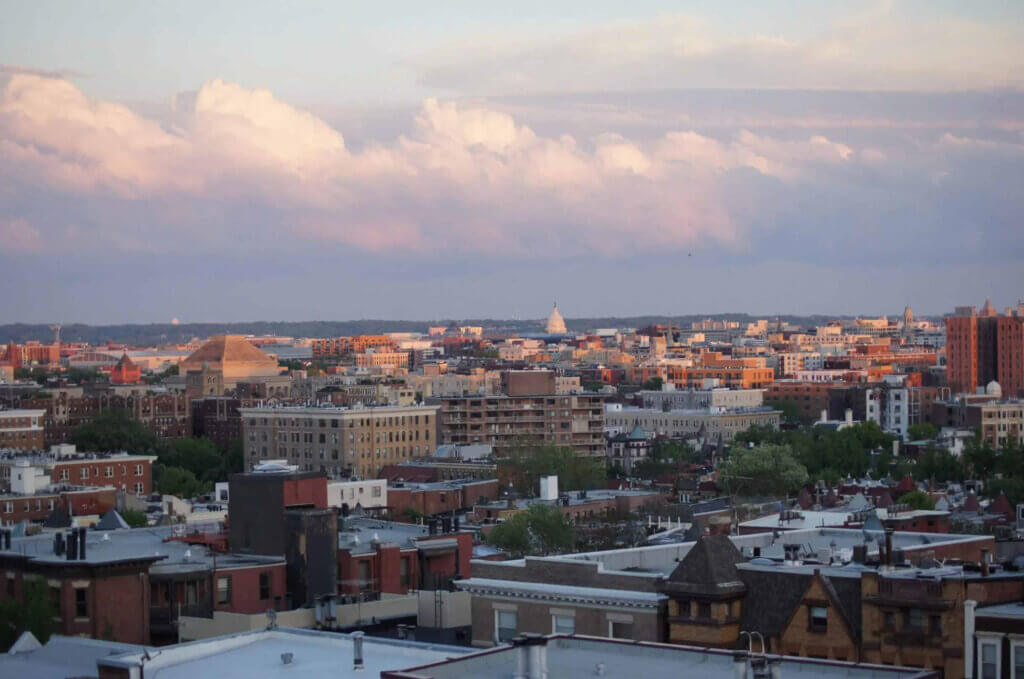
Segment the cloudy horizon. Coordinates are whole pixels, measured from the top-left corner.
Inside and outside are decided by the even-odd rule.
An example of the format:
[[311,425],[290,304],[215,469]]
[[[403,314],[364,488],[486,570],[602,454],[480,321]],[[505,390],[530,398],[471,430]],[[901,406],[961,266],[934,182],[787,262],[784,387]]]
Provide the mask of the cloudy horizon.
[[[596,3],[586,21],[574,20],[573,9],[525,5],[515,18],[491,9],[449,8],[450,15],[429,17],[402,3],[347,15],[329,4],[291,13],[257,2],[248,14],[216,6],[197,26],[187,23],[200,6],[111,3],[100,12],[45,2],[3,3],[0,33],[0,267],[12,296],[0,311],[0,321],[88,323],[385,318],[543,317],[553,298],[572,317],[727,313],[891,313],[909,302],[919,314],[941,314],[961,304],[1008,306],[1024,295],[1024,197],[1024,54],[1024,9],[1013,3],[864,2],[831,9],[805,2],[782,3],[792,12],[691,3],[675,13],[655,2],[629,11]],[[247,30],[257,24],[281,26],[274,35]],[[158,26],[143,44],[142,26]]]

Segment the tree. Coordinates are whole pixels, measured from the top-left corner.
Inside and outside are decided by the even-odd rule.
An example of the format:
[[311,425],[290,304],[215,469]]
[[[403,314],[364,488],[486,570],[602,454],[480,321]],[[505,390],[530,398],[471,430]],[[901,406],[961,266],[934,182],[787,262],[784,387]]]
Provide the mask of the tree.
[[159,461],[162,465],[177,467],[190,471],[196,478],[202,481],[216,481],[227,480],[227,456],[221,453],[211,440],[203,438],[197,439],[179,439],[168,443],[166,449],[160,452]]
[[730,490],[738,494],[783,495],[796,491],[808,478],[807,469],[796,459],[791,448],[785,445],[762,444],[751,448],[736,446],[731,449],[727,458],[719,466],[719,477]]
[[572,524],[557,506],[539,504],[535,504],[526,511],[518,513],[494,527],[487,538],[488,543],[517,557],[528,555],[546,555],[570,551],[574,544],[574,532]]
[[24,578],[22,602],[10,597],[0,603],[0,647],[6,652],[25,631],[30,631],[41,643],[45,643],[56,630],[54,618],[57,614],[55,607],[49,596],[49,588],[44,580]]
[[508,456],[500,462],[504,475],[510,477],[521,493],[536,493],[539,487],[539,479],[544,476],[555,475],[559,476],[559,487],[564,490],[588,489],[603,485],[605,478],[605,470],[602,460],[577,455],[573,448],[550,445],[543,445],[532,447],[522,447],[511,450]]
[[648,380],[642,383],[641,388],[645,390],[649,390],[660,391],[663,385],[663,379],[660,377],[653,377]]
[[121,516],[130,527],[135,528],[144,527],[148,526],[148,520],[145,513],[138,510],[126,509],[119,512]]
[[899,498],[898,502],[909,505],[911,508],[921,510],[932,510],[935,506],[935,501],[925,492],[919,490],[915,490],[904,494]]
[[910,441],[933,440],[938,436],[939,430],[936,426],[930,423],[921,423],[908,426],[908,436]]
[[765,400],[763,405],[782,411],[782,421],[789,424],[808,424],[809,418],[803,415],[802,411],[798,403],[790,399],[783,399],[779,400]]
[[153,466],[153,475],[156,488],[159,493],[172,495],[183,498],[193,498],[208,493],[212,488],[212,483],[199,481],[192,471],[175,466],[168,466],[158,463]]
[[132,417],[128,410],[110,410],[100,414],[91,422],[81,425],[71,432],[70,441],[81,450],[108,452],[127,451],[135,453],[148,452],[156,452],[158,448],[158,440],[155,434],[148,429],[140,422]]

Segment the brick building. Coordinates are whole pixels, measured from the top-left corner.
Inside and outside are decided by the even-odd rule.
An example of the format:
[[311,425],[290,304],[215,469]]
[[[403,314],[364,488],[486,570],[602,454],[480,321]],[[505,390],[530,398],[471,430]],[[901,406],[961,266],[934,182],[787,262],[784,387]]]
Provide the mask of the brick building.
[[603,458],[605,454],[603,395],[593,393],[555,394],[555,374],[550,371],[510,371],[502,374],[503,395],[491,396],[483,395],[440,398],[436,400],[441,405],[440,420],[441,443],[461,445],[476,444],[491,444],[496,455],[523,445],[545,444],[572,447],[578,454]]
[[499,491],[498,479],[490,479],[465,479],[446,481],[421,483],[407,482],[392,482],[388,488],[388,505],[392,517],[401,518],[410,509],[421,515],[430,516],[470,509],[480,502],[496,498]]
[[437,444],[438,405],[419,406],[388,406],[357,408],[304,406],[241,408],[246,465],[250,466],[268,459],[284,459],[306,471],[319,471],[337,477],[357,475],[366,478],[375,478],[384,466],[430,454]]
[[828,409],[829,395],[829,390],[832,384],[828,382],[813,382],[797,380],[776,380],[767,385],[764,395],[764,401],[774,402],[789,401],[797,406],[802,417],[813,420],[818,418],[822,410]]
[[13,409],[11,410],[0,410],[0,449],[41,450],[45,447],[44,424],[46,411],[41,409]]
[[194,399],[191,403],[192,413],[191,418],[193,430],[193,436],[210,439],[222,450],[227,450],[237,441],[242,440],[242,420],[240,410],[244,402],[238,398],[227,396],[208,396],[203,398]]
[[1007,396],[1024,395],[1024,304],[1019,304],[1001,317],[987,300],[980,313],[973,307],[958,307],[952,316],[946,318],[947,346],[947,374],[950,387],[956,392],[972,393],[992,381],[998,382]]
[[379,349],[383,351],[393,351],[397,345],[388,335],[356,335],[358,336],[320,339],[312,339],[312,358],[339,358],[364,352],[368,349]]
[[78,453],[73,445],[57,446],[46,452],[30,453],[14,451],[0,451],[0,487],[10,490],[12,486],[12,474],[19,465],[26,465],[28,469],[38,469],[45,476],[48,483],[56,484],[97,487],[113,486],[117,491],[146,495],[152,492],[152,464],[157,458],[152,455],[139,455],[124,453]]

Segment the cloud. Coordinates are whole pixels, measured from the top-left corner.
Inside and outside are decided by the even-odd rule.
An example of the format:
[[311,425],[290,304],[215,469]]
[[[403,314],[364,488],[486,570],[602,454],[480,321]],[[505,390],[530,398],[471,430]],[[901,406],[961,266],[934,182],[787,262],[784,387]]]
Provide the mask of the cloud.
[[[736,245],[741,232],[716,194],[716,176],[740,166],[783,179],[796,179],[807,166],[850,161],[851,149],[816,135],[800,141],[777,140],[742,130],[726,143],[691,132],[672,132],[652,141],[639,141],[608,133],[580,140],[569,135],[541,136],[502,111],[428,99],[415,116],[410,132],[386,143],[369,142],[356,151],[348,149],[343,135],[319,118],[277,99],[271,92],[212,79],[191,96],[177,98],[171,125],[164,126],[114,102],[90,100],[70,81],[20,74],[12,76],[0,99],[0,161],[14,185],[44,187],[56,194],[88,200],[93,215],[69,235],[64,223],[60,242],[77,249],[88,243],[157,250],[182,247],[185,234],[192,248],[247,247],[262,243],[258,235],[331,242],[369,250],[499,253],[538,256],[591,252],[612,253],[688,247],[699,240]],[[261,217],[239,225],[222,216],[245,209],[241,206],[262,207]],[[145,227],[117,215],[135,213],[150,205]]]
[[80,72],[68,69],[54,70],[49,70],[10,64],[0,64],[0,76],[23,75],[33,75],[41,77],[61,79],[78,79],[88,77]]
[[407,62],[421,85],[456,93],[497,95],[572,92],[663,90],[672,88],[918,90],[968,90],[1024,86],[1024,57],[1019,49],[1024,33],[1018,22],[987,23],[934,11],[915,13],[892,3],[877,3],[866,10],[815,23],[813,32],[799,22],[779,31],[791,30],[793,36],[760,33],[686,14],[668,14],[643,20],[582,27],[538,38],[533,34],[498,33],[426,51]]
[[[543,107],[519,105],[515,116],[499,103],[427,100],[409,115],[402,134],[351,143],[343,131],[263,90],[212,79],[195,92],[175,97],[169,114],[157,121],[116,102],[91,99],[69,81],[17,73],[0,94],[0,215],[11,251],[35,252],[43,242],[52,254],[79,256],[108,252],[198,254],[228,253],[242,258],[270,252],[300,260],[311,253],[352,252],[431,260],[510,260],[644,256],[700,250],[744,257],[757,252],[810,261],[837,255],[849,260],[899,256],[917,258],[1014,256],[1022,247],[1009,237],[1023,213],[1014,185],[1024,171],[1021,134],[979,115],[971,126],[948,128],[916,111],[934,111],[937,99],[906,100],[905,95],[870,95],[875,108],[832,94],[811,101],[806,93],[772,93],[771,97],[798,99],[771,109],[752,99],[742,111],[702,95],[721,118],[709,122],[702,112],[636,128],[624,124],[629,119],[660,120],[641,97],[603,98],[586,125],[523,122]],[[947,108],[959,115],[972,110],[975,95],[957,95]],[[988,105],[999,120],[1006,120],[1007,99],[998,97]],[[766,108],[773,124],[758,130],[757,111]],[[755,124],[727,126],[725,119]]]

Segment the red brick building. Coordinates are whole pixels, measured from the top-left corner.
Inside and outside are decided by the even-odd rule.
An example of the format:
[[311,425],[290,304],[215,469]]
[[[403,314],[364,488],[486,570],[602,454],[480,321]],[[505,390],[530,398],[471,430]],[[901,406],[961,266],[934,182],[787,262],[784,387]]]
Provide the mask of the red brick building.
[[152,474],[152,464],[157,458],[152,455],[142,455],[95,453],[76,453],[73,446],[65,446],[54,451],[28,456],[16,453],[0,454],[0,487],[10,490],[12,469],[20,462],[27,462],[33,467],[42,467],[53,484],[100,487],[113,487],[119,491],[141,495],[147,495],[153,491]]
[[401,518],[409,508],[422,515],[431,516],[457,510],[469,509],[482,501],[498,498],[498,480],[494,479],[477,480],[446,481],[430,483],[403,483],[388,486],[388,505],[392,517]]
[[37,409],[16,409],[12,410],[0,410],[0,449],[31,450],[42,450],[45,445],[44,427],[45,415],[45,410]]
[[116,506],[117,492],[114,487],[96,488],[73,487],[26,495],[6,494],[0,495],[0,525],[13,525],[22,521],[35,522],[43,522],[56,508],[61,507],[72,516],[101,515]]
[[141,369],[135,364],[130,359],[125,352],[114,367],[110,375],[110,382],[115,385],[136,384],[141,380]]
[[999,383],[1005,396],[1017,396],[1024,393],[1024,305],[1019,304],[1010,314],[999,316],[989,301],[979,313],[974,307],[959,307],[946,321],[947,345],[947,374],[950,387],[956,392],[973,393],[993,380]]

